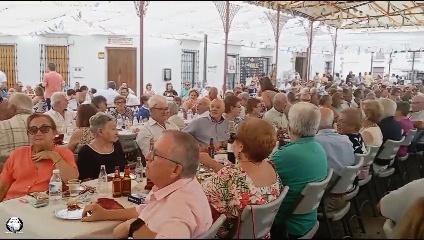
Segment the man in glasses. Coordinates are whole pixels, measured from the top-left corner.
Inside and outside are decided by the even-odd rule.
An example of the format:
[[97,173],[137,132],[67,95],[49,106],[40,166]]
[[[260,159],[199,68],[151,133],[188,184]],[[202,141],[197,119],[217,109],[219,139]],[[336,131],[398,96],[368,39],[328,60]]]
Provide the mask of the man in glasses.
[[179,130],[178,126],[168,121],[169,115],[169,110],[166,97],[158,95],[154,95],[148,99],[148,105],[150,112],[150,117],[148,121],[141,127],[139,132],[136,138],[136,140],[144,156],[149,152],[151,138],[155,141],[162,135],[163,130]]
[[9,156],[12,151],[17,148],[25,145],[29,145],[29,142],[26,127],[27,119],[32,112],[32,107],[33,107],[31,98],[27,95],[22,93],[16,93],[11,96],[7,102],[3,103],[5,108],[4,111],[1,111],[2,115],[6,112],[13,114],[11,118],[0,122],[0,158]]
[[[155,184],[148,196],[149,200],[146,204],[142,204],[132,208],[116,210],[107,210],[96,204],[91,204],[85,207],[83,214],[83,221],[94,221],[111,220],[126,221],[115,228],[113,232],[115,238],[148,238],[152,239],[156,238],[195,239],[208,230],[212,224],[212,217],[208,201],[205,194],[196,178],[197,169],[199,165],[199,148],[196,140],[189,134],[174,130],[163,131],[162,136],[157,139],[151,152],[148,153],[146,157],[147,161],[146,176]],[[89,217],[87,213],[92,213]]]
[[283,128],[281,129],[286,129],[287,127],[287,116],[289,111],[290,105],[289,107],[288,99],[285,93],[278,93],[274,96],[273,101],[273,108],[272,108],[264,114],[264,120],[266,120],[276,127],[278,129]]
[[191,87],[191,83],[188,81],[187,80],[184,84],[184,86],[181,90],[180,97],[181,95],[181,97],[184,101],[188,99],[189,97],[189,91]]
[[76,114],[75,112],[71,110],[67,111],[68,105],[68,101],[64,93],[62,92],[55,92],[51,97],[51,107],[52,107],[48,112],[44,113],[48,115],[53,119],[57,126],[58,132],[59,134],[64,133],[65,133],[67,128],[69,127],[75,128],[73,119],[74,121]]

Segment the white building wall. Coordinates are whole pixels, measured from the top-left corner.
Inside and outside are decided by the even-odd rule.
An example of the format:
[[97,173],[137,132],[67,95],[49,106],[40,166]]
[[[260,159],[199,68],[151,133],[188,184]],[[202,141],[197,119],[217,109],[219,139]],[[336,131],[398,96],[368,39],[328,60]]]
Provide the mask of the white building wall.
[[[106,47],[118,47],[108,44],[108,36],[77,36],[48,38],[44,37],[0,37],[0,43],[16,43],[18,56],[17,62],[18,80],[27,85],[36,85],[40,80],[40,44],[55,45],[69,45],[70,69],[70,83],[72,87],[77,80],[83,85],[100,89],[105,87],[107,80],[107,56],[103,59],[98,59],[98,51],[107,54]],[[144,84],[152,83],[155,92],[163,92],[166,84],[162,80],[162,68],[172,68],[172,83],[178,93],[181,87],[181,54],[183,49],[199,50],[199,81],[203,80],[203,41],[198,41],[167,39],[151,37],[145,37],[144,44]],[[224,45],[215,43],[209,43],[207,59],[207,82],[219,88],[223,86],[223,65]],[[358,72],[370,71],[370,54],[360,53],[339,53],[336,59],[336,72],[340,72],[345,77],[349,71]],[[234,45],[228,45],[228,54],[236,54],[240,57],[253,57],[270,56],[275,59],[275,49],[254,48]],[[294,70],[293,53],[285,51],[279,51],[278,76],[282,76],[284,71]],[[313,53],[311,63],[312,77],[315,72],[323,73],[325,66],[325,61],[332,61],[332,55],[328,56],[323,53]],[[77,67],[83,67],[82,78],[76,78],[72,70]],[[133,45],[120,47],[138,47],[139,43],[138,37],[133,37]],[[139,79],[139,69],[137,69],[137,79]],[[137,63],[139,54],[137,50]]]

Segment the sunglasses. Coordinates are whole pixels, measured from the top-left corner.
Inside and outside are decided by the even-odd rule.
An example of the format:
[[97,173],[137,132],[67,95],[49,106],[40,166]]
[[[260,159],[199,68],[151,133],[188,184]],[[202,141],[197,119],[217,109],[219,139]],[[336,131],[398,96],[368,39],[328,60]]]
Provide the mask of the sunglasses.
[[32,135],[34,135],[38,133],[38,131],[39,131],[44,134],[48,133],[52,127],[53,126],[44,125],[39,128],[35,126],[33,126],[28,129],[28,133]]

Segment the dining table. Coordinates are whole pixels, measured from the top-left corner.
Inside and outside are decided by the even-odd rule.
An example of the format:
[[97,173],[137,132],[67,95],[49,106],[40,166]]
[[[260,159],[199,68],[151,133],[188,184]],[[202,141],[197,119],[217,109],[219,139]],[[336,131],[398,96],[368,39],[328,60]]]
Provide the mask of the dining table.
[[[17,233],[10,233],[6,228],[6,223],[0,233],[0,239],[82,239],[86,238],[105,239],[113,239],[113,229],[121,223],[120,221],[111,221],[83,222],[80,220],[63,220],[55,216],[54,211],[58,209],[65,209],[68,200],[64,198],[61,203],[53,206],[49,205],[39,208],[35,208],[29,203],[21,202],[22,198],[31,200],[30,195],[25,197],[8,200],[0,203],[0,222],[5,223],[12,217],[20,218],[23,224],[23,228]],[[145,178],[140,184],[132,179],[132,193],[147,193],[144,189],[146,182]],[[126,208],[138,206],[137,204],[129,202],[127,197],[113,198],[113,199]],[[112,182],[108,182],[109,193],[102,197],[112,198],[112,190]],[[98,195],[93,193],[90,201],[80,205],[81,208],[97,199]],[[81,183],[93,187],[97,186],[97,180]]]

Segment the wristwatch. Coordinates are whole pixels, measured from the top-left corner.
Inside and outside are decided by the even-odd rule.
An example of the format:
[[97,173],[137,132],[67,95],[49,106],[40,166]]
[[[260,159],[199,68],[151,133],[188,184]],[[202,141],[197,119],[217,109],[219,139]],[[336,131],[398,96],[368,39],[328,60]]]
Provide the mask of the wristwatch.
[[142,219],[138,218],[135,221],[130,224],[130,226],[128,234],[128,239],[134,239],[133,236],[134,232],[139,229],[144,225],[145,225],[145,223]]

